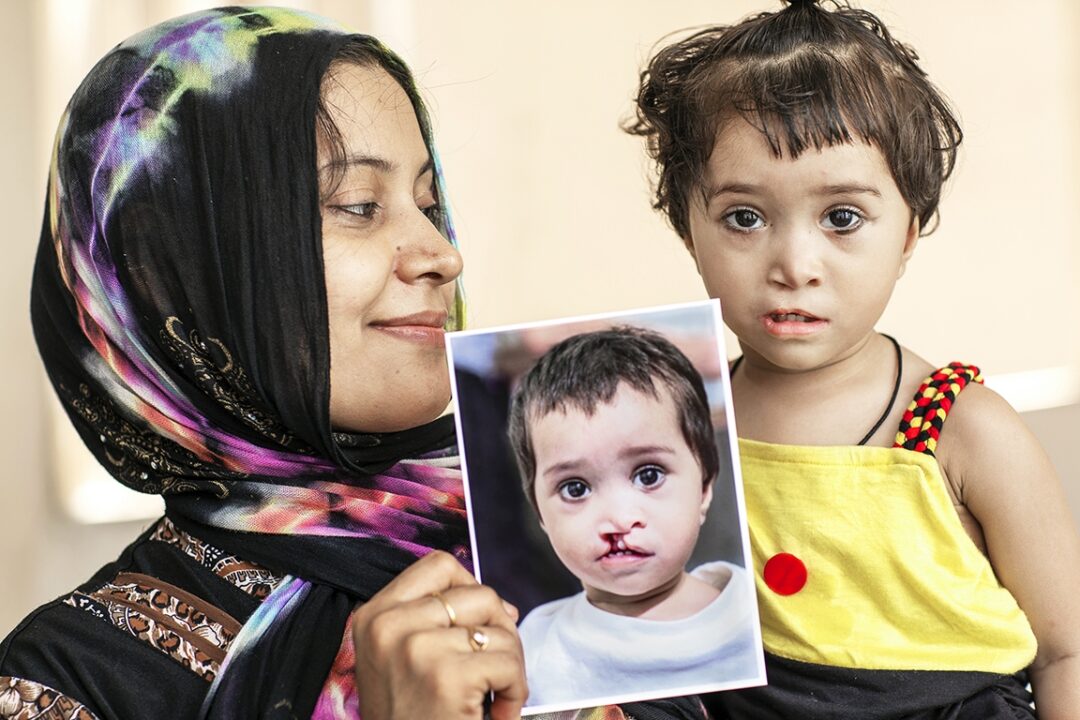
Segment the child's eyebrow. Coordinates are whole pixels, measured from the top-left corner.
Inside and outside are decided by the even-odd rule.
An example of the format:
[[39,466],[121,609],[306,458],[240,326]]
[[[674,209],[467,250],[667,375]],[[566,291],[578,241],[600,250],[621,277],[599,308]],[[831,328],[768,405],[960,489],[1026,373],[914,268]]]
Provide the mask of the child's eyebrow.
[[649,455],[664,454],[675,454],[674,448],[666,445],[636,445],[627,447],[621,450],[619,454],[622,457],[630,457],[630,458]]
[[[646,445],[634,445],[621,448],[617,455],[622,458],[636,458],[645,456],[666,455],[675,455],[675,449],[667,445],[648,444]],[[571,472],[575,472],[588,465],[588,460],[581,458],[558,461],[550,465],[543,466],[537,473],[541,476],[546,476]]]
[[[857,183],[835,183],[823,185],[812,189],[808,192],[820,196],[852,195],[865,194],[879,198],[883,196],[880,190],[874,186]],[[738,195],[760,195],[768,192],[768,187],[761,185],[742,183],[727,183],[719,186],[705,186],[704,191],[706,205],[710,204],[716,197],[727,194]]]
[[717,186],[704,186],[704,195],[707,204],[718,196],[725,194],[737,194],[752,195],[762,193],[763,187],[759,185],[740,183],[728,183]]
[[818,194],[823,195],[839,195],[868,194],[881,199],[882,193],[874,186],[853,183],[851,184],[832,184],[823,186],[818,190]]
[[581,468],[586,463],[582,460],[578,459],[561,461],[542,468],[539,474],[543,476],[575,471]]

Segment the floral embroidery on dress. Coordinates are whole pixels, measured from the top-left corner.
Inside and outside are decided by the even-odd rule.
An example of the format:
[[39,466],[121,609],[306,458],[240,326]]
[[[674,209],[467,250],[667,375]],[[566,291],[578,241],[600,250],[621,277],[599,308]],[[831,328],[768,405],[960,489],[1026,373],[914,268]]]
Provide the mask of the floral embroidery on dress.
[[10,676],[0,676],[0,720],[96,720],[96,716],[81,703],[42,684]]
[[161,519],[149,539],[167,543],[175,546],[197,562],[248,594],[260,600],[265,599],[281,580],[280,576],[254,563],[242,560],[194,537],[176,526],[168,517]]
[[63,384],[57,385],[57,391],[61,398],[81,420],[88,424],[99,436],[111,474],[124,484],[138,491],[150,494],[165,494],[208,490],[221,499],[229,495],[227,486],[215,478],[235,477],[234,473],[201,460],[193,453],[153,432],[141,430],[119,414],[111,400],[95,395],[87,383],[80,383],[76,391]]
[[114,626],[149,644],[209,682],[216,677],[230,645],[240,628],[240,623],[227,614],[192,595],[155,578],[135,573],[120,573],[113,581],[90,593],[76,592],[65,599],[65,603],[109,622]]
[[200,389],[215,400],[219,405],[250,428],[283,446],[298,452],[311,453],[311,449],[298,441],[264,405],[244,370],[235,363],[231,354],[219,338],[204,337],[195,329],[186,332],[182,322],[177,316],[169,316],[159,335],[162,344],[181,368],[191,375]]

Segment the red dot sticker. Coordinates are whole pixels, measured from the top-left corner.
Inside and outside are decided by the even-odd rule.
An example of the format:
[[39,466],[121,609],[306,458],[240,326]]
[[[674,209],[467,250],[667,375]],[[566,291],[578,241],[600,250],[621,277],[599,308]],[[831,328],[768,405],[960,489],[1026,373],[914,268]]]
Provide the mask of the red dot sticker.
[[807,579],[807,570],[803,562],[797,556],[787,553],[778,553],[769,559],[764,566],[763,575],[766,585],[777,594],[785,596],[797,593],[805,586]]

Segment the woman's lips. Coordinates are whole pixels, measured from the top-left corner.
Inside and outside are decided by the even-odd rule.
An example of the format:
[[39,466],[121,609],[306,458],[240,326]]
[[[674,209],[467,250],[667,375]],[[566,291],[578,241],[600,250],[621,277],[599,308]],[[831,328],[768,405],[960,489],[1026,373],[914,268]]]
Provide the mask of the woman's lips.
[[776,337],[803,336],[813,334],[822,330],[828,325],[828,321],[801,309],[777,308],[763,315],[761,319],[766,332]]
[[369,325],[374,329],[399,339],[422,344],[443,347],[445,334],[444,326],[447,320],[447,313],[443,311],[425,311],[404,316],[381,320],[372,321]]

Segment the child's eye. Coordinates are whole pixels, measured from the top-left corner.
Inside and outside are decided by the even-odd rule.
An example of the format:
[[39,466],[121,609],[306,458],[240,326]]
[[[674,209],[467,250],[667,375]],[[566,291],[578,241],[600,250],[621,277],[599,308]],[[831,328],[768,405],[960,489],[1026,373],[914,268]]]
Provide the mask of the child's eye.
[[664,470],[657,466],[644,466],[635,471],[632,477],[634,484],[641,488],[650,490],[658,487],[663,484],[666,478],[666,474]]
[[722,217],[722,221],[729,227],[734,230],[741,232],[747,232],[764,227],[765,223],[763,218],[756,211],[746,208],[739,208],[729,212]]
[[558,486],[557,490],[559,494],[564,500],[571,501],[575,501],[580,500],[587,496],[592,491],[584,481],[576,479],[572,479],[563,482]]
[[862,225],[864,218],[859,212],[851,208],[836,208],[829,211],[826,215],[823,223],[826,229],[840,232],[849,231],[853,231]]

